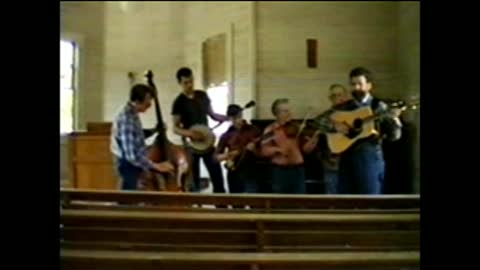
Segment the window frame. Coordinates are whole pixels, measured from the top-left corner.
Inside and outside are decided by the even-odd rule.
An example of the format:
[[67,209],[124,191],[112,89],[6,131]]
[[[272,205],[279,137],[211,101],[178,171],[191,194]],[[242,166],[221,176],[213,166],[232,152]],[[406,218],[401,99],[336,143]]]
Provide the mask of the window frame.
[[[65,41],[74,43],[74,53],[73,57],[74,59],[72,69],[72,88],[73,92],[72,101],[72,132],[79,130],[80,116],[81,106],[79,106],[82,102],[82,98],[81,91],[83,84],[82,85],[83,71],[82,67],[84,56],[83,50],[84,46],[84,39],[83,35],[78,34],[74,33],[60,33],[60,41]],[[64,133],[60,132],[61,138],[65,137],[70,133]]]

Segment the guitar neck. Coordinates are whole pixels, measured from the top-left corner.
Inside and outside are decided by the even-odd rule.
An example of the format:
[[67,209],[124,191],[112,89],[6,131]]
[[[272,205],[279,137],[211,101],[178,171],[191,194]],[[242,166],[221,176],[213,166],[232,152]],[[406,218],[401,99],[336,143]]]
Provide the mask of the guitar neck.
[[[390,113],[390,112],[388,109],[387,111],[374,114],[370,116],[363,118],[362,121],[365,122],[374,121],[383,117],[384,117]],[[404,111],[409,108],[405,107],[403,108],[398,108],[402,111]]]
[[369,122],[374,121],[381,118],[387,114],[385,113],[382,112],[382,113],[375,114],[364,118],[362,119],[364,123],[365,122]]

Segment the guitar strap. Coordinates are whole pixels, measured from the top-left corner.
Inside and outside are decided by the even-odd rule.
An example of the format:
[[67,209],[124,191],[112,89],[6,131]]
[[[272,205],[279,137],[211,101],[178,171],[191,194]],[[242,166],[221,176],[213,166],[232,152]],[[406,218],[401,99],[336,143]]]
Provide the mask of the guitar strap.
[[[195,90],[194,88],[194,94],[192,99],[191,99],[193,107],[195,108],[195,111],[199,112],[203,111],[202,105],[198,97],[198,92],[196,91],[203,91],[201,90]],[[191,149],[191,148],[188,143],[187,138],[188,137],[182,136],[181,137],[182,145],[187,149]],[[194,123],[191,123],[191,127],[192,126],[196,124],[200,124],[195,121]],[[208,121],[207,119],[207,123],[208,125]],[[205,94],[207,94],[206,92]]]
[[380,103],[380,99],[379,99],[375,97],[373,97],[372,100],[371,107],[373,111],[376,111]]
[[[378,108],[381,101],[379,98],[374,97],[372,98],[371,107],[372,111],[375,112]],[[378,137],[372,138],[372,141],[376,141],[376,143],[382,144],[382,137],[380,136],[376,136]],[[380,126],[378,122],[376,120],[375,122],[375,126],[377,130],[380,130]]]

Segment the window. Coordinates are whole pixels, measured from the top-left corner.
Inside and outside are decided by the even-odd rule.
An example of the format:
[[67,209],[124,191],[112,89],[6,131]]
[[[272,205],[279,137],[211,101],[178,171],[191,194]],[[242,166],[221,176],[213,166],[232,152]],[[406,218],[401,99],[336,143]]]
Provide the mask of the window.
[[[230,101],[229,96],[229,85],[227,81],[226,48],[226,34],[218,34],[220,35],[213,36],[204,41],[202,44],[203,81],[204,85],[207,89],[207,93],[211,101],[211,105],[214,112],[218,113],[225,114]],[[214,132],[217,138],[227,130],[229,126],[228,122],[223,124],[215,128]],[[209,127],[211,128],[216,126],[218,122],[211,120],[209,117]]]
[[[227,109],[229,104],[229,87],[227,82],[224,82],[219,85],[210,87],[207,89],[207,93],[211,101],[211,107],[214,112],[222,114],[226,114]],[[218,139],[224,132],[226,132],[230,125],[228,122],[224,122],[219,126],[214,129],[214,133]],[[214,127],[219,123],[208,117],[208,123],[210,128]]]
[[76,59],[76,46],[74,42],[64,40],[60,40],[60,133],[63,134],[72,132],[74,128],[74,101],[75,93],[76,65],[75,67]]

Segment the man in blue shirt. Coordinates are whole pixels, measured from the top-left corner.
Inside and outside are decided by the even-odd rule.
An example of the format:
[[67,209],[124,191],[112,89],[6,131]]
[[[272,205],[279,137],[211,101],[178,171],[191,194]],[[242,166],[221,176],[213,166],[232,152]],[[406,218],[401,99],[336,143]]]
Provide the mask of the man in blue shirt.
[[[391,110],[391,114],[387,114],[375,122],[376,129],[379,131],[379,135],[373,135],[367,138],[359,140],[341,155],[339,166],[339,174],[338,191],[342,194],[381,194],[383,189],[385,166],[381,144],[383,139],[392,140],[398,140],[401,136],[401,129],[402,125],[398,117],[400,114],[400,110]],[[371,72],[367,69],[362,67],[354,68],[350,73],[350,82],[353,88],[352,94],[353,98],[351,101],[345,103],[340,110],[352,111],[364,106],[370,106],[374,113],[380,113],[388,111],[388,106],[383,102],[371,95],[371,91],[373,87],[373,77]],[[350,127],[342,123],[333,123],[336,131],[346,134],[350,131]]]
[[145,135],[153,135],[152,132],[147,132],[142,128],[142,124],[139,117],[139,113],[143,113],[147,111],[151,105],[153,96],[153,91],[148,85],[138,84],[131,89],[129,102],[123,108],[117,116],[112,126],[111,143],[111,151],[117,159],[117,169],[122,181],[121,190],[136,190],[138,185],[138,179],[142,173],[148,173],[152,170],[156,170],[160,172],[168,172],[174,169],[173,165],[169,162],[154,163],[147,158],[145,139]]

